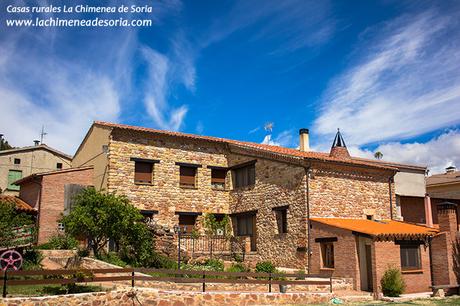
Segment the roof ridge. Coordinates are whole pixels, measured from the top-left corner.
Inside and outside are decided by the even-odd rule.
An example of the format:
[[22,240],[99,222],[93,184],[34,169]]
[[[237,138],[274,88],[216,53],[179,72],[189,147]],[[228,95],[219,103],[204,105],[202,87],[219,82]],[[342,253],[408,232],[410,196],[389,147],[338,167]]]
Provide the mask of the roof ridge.
[[164,130],[121,124],[99,121],[94,121],[93,125],[132,130],[135,130],[141,132],[147,132],[179,137],[184,137],[194,139],[216,142],[226,144],[230,144],[243,146],[249,148],[269,151],[277,154],[293,156],[299,158],[342,163],[358,166],[364,166],[388,170],[397,170],[395,167],[387,166],[374,163],[350,159],[346,159],[330,156],[329,153],[323,152],[310,151],[306,152],[291,148],[245,141],[239,140],[234,140],[225,138],[210,136],[205,136],[181,132]]

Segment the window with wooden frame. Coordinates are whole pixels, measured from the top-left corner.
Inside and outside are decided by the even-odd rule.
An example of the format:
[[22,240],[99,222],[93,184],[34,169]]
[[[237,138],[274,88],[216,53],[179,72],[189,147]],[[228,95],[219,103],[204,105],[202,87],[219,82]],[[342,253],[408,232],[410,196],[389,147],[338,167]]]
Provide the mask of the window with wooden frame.
[[227,171],[226,169],[211,169],[211,186],[213,189],[224,190],[225,188],[225,182]]
[[237,236],[252,236],[254,232],[255,220],[255,215],[253,214],[243,214],[245,215],[240,215],[236,216],[236,224],[237,222],[236,232]]
[[235,168],[235,166],[233,170],[234,180],[234,188],[239,188],[244,187],[251,186],[255,184],[255,163],[251,163],[251,164],[240,167]]
[[273,210],[275,214],[276,222],[277,224],[278,234],[284,234],[288,232],[287,227],[287,215],[288,207],[286,206],[282,207],[279,207],[273,208]]
[[8,190],[19,191],[21,186],[17,185],[12,184],[22,178],[22,171],[18,170],[9,170],[8,175],[8,183],[7,188]]
[[400,246],[401,268],[403,270],[417,270],[422,269],[421,262],[420,245],[418,244],[408,244],[402,243]]
[[191,234],[195,227],[197,215],[181,214],[179,214],[179,225],[181,228],[181,230],[183,230],[185,226],[185,234]]
[[180,187],[193,188],[197,187],[196,186],[196,179],[197,169],[196,167],[192,167],[180,165]]
[[321,242],[320,245],[321,250],[322,268],[333,269],[334,267],[334,244],[331,242]]
[[152,184],[153,182],[153,172],[154,164],[149,162],[135,161],[135,169],[134,182],[138,184]]

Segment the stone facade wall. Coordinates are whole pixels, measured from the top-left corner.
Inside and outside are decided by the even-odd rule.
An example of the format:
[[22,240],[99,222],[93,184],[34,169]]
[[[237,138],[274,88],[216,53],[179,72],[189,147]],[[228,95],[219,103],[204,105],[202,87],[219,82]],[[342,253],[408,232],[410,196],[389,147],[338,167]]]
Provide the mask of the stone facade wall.
[[69,184],[92,185],[92,169],[85,169],[52,174],[43,176],[41,181],[42,185],[41,200],[39,217],[38,244],[41,244],[47,242],[49,238],[58,233],[57,224],[64,210],[65,189],[64,185]]
[[[70,167],[70,159],[64,158],[58,155],[56,155],[40,147],[34,148],[36,149],[31,150],[6,154],[5,153],[0,155],[0,164],[5,166],[0,167],[0,189],[6,193],[4,194],[18,195],[19,191],[7,190],[8,182],[8,174],[9,170],[17,170],[22,171],[22,177],[25,177],[35,173],[53,171],[57,170],[57,163],[62,163],[62,168],[65,169]],[[17,158],[21,160],[19,165],[14,164],[14,159]]]
[[[311,231],[311,248],[312,252],[310,273],[328,276],[353,279],[353,289],[360,290],[360,282],[359,265],[356,241],[356,237],[350,231],[332,227],[313,221]],[[320,242],[315,242],[315,239],[320,238],[330,238],[332,237],[337,238],[337,242],[333,242],[334,248],[334,269],[322,268],[321,249]]]
[[[400,246],[395,244],[394,242],[374,242],[372,248],[372,257],[374,286],[374,293],[378,294],[381,292],[380,281],[385,271],[390,267],[395,267],[401,269]],[[422,245],[420,246],[421,262],[421,270],[411,271],[402,271],[403,278],[406,284],[406,293],[425,292],[431,291],[431,279],[429,251],[429,248]]]
[[[151,209],[160,212],[155,217],[158,224],[172,228],[179,221],[176,212],[221,213],[229,213],[229,191],[215,190],[211,188],[211,170],[205,166],[216,166],[227,167],[227,161],[225,152],[222,146],[206,142],[189,140],[182,142],[164,137],[153,137],[149,134],[135,133],[128,131],[114,130],[110,138],[109,154],[108,191],[127,195],[133,204],[140,209]],[[151,185],[134,183],[134,172],[135,162],[131,161],[131,157],[138,158],[161,160],[154,167],[153,181]],[[197,181],[196,188],[183,188],[179,186],[179,167],[176,162],[190,163],[202,165],[197,170]]]
[[[306,251],[297,251],[297,247],[306,247],[305,172],[303,167],[281,162],[265,159],[258,159],[255,165],[256,179],[256,185],[233,190],[231,194],[231,206],[230,210],[234,213],[239,213],[257,210],[256,217],[256,231],[255,235],[257,252],[261,260],[269,260],[280,266],[302,268],[306,267],[307,261]],[[287,215],[287,233],[278,233],[275,212],[272,208],[288,206]],[[231,154],[228,161],[230,166],[241,164],[254,159],[253,157]]]
[[[391,174],[383,171],[367,170],[360,168],[328,164],[324,164],[312,165],[313,176],[310,180],[310,217],[317,217],[362,218],[369,214],[374,215],[375,219],[390,219],[390,207],[389,184],[388,179]],[[392,183],[392,196],[393,212],[396,216],[396,199],[394,191],[394,183]]]
[[76,294],[27,298],[10,298],[0,299],[0,306],[22,306],[39,304],[54,305],[111,305],[130,306],[134,304],[166,306],[192,306],[255,305],[269,305],[276,304],[280,305],[299,304],[313,304],[324,303],[331,299],[332,295],[325,293],[287,293],[283,294],[277,293],[241,293],[233,292],[229,293],[215,292],[208,292],[204,293],[198,292],[165,291],[149,289],[142,289],[133,290],[125,289],[107,292]]

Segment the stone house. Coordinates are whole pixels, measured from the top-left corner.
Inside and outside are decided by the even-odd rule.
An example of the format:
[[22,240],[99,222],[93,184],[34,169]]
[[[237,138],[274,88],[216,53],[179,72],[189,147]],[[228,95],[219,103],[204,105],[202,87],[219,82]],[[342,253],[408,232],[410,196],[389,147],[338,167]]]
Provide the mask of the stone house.
[[18,180],[34,173],[50,171],[61,169],[66,169],[70,167],[72,157],[48,146],[44,144],[39,144],[36,142],[35,146],[31,146],[0,151],[0,192],[11,195],[19,195],[19,186],[12,183]]
[[[131,202],[166,232],[172,233],[175,224],[202,231],[203,213],[231,216],[234,235],[247,241],[248,257],[254,260],[269,260],[280,266],[300,269],[350,279],[356,289],[379,291],[379,277],[390,263],[413,269],[405,277],[420,285],[409,289],[413,291],[426,291],[430,283],[430,268],[425,241],[437,233],[436,229],[393,221],[400,218],[396,204],[394,176],[398,173],[398,167],[350,157],[340,132],[336,134],[330,153],[312,152],[309,147],[308,129],[300,130],[300,150],[275,146],[102,122],[94,122],[73,158],[72,167],[92,166],[92,185],[98,189],[127,195]],[[362,224],[367,228],[383,225],[379,233],[356,229]],[[392,260],[388,259],[386,253],[393,251]]]
[[70,211],[74,195],[83,188],[87,186],[91,186],[93,182],[92,177],[92,167],[82,167],[78,168],[71,168],[55,171],[36,173],[23,178],[14,183],[20,187],[19,199],[25,202],[37,211],[37,244],[42,244],[47,242],[50,238],[63,232],[63,226],[58,221],[64,213]]

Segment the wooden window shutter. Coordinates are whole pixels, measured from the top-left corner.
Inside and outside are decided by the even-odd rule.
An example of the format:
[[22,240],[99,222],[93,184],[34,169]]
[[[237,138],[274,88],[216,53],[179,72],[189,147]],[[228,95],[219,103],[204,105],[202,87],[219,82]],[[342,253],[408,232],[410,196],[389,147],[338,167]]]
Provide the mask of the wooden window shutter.
[[212,183],[225,184],[226,172],[226,170],[216,169],[212,169],[211,176],[211,181]]
[[197,168],[193,167],[180,166],[180,185],[185,186],[195,187],[196,175],[196,169]]
[[137,162],[136,160],[135,165],[135,177],[134,179],[136,183],[144,183],[151,184],[152,180],[153,164],[151,163],[141,162]]

